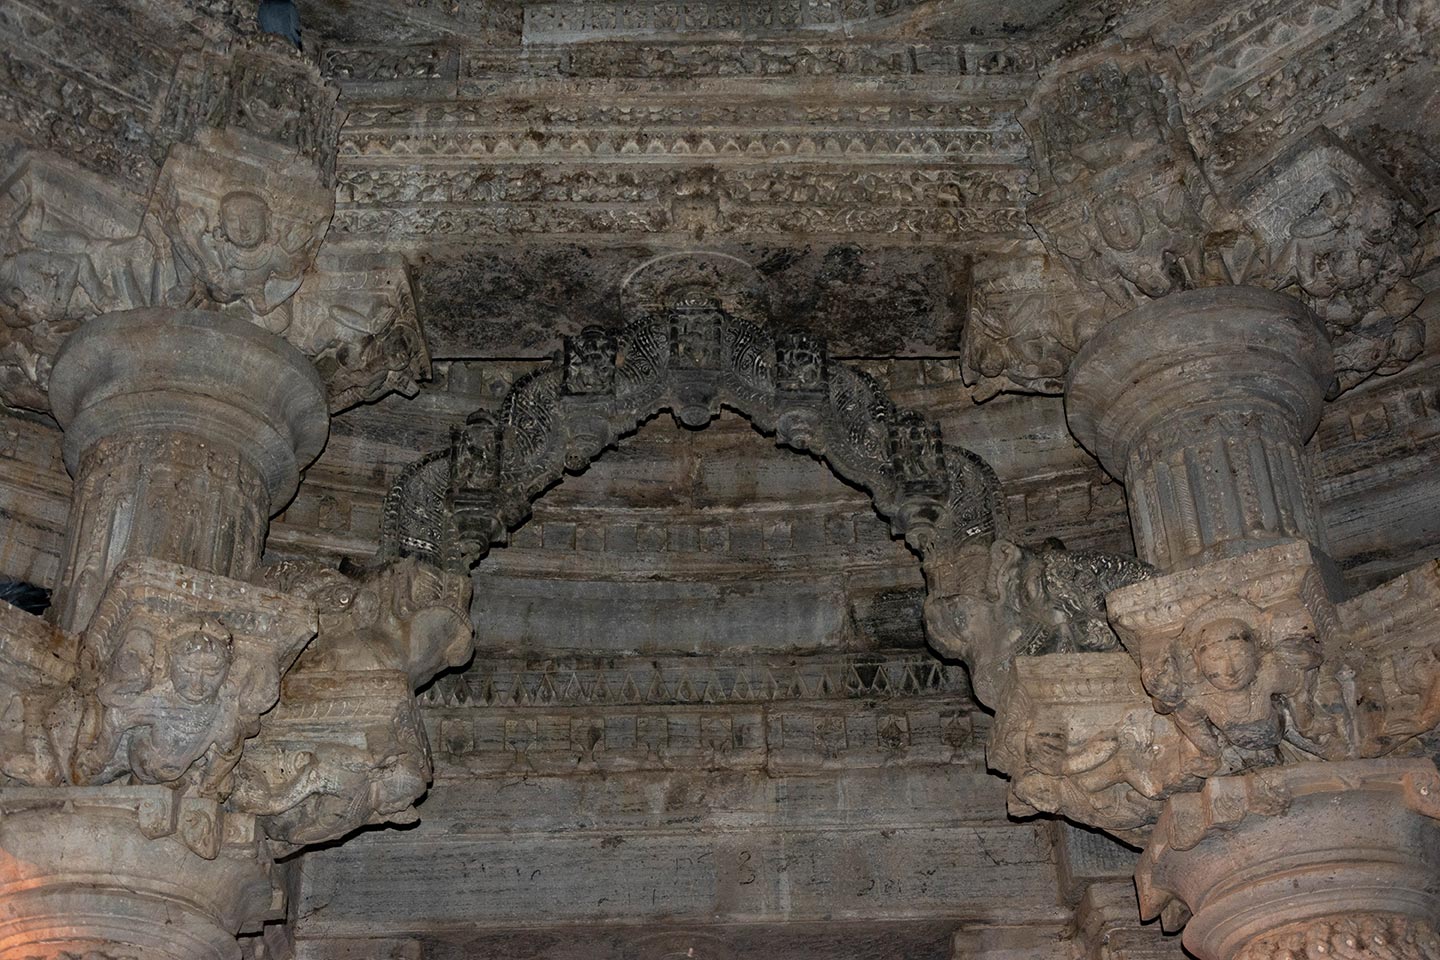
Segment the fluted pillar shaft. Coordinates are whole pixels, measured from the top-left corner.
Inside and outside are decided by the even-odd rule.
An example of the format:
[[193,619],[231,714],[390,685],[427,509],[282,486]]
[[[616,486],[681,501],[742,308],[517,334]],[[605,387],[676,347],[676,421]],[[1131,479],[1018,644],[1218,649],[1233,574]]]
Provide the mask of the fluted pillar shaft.
[[324,387],[307,359],[283,340],[254,325],[213,312],[154,309],[112,314],[87,323],[65,344],[55,363],[51,388],[52,411],[66,432],[63,454],[75,481],[56,602],[58,625],[73,631],[85,627],[113,570],[126,558],[144,555],[239,579],[247,578],[260,558],[269,517],[293,497],[301,469],[319,453],[329,429]]
[[1281,539],[1305,539],[1323,552],[1324,546],[1304,444],[1316,428],[1333,365],[1329,343],[1318,320],[1297,300],[1256,288],[1230,287],[1182,292],[1148,304],[1112,322],[1086,345],[1074,362],[1066,393],[1067,417],[1072,432],[1126,488],[1137,551],[1142,558],[1167,572],[1237,555]]

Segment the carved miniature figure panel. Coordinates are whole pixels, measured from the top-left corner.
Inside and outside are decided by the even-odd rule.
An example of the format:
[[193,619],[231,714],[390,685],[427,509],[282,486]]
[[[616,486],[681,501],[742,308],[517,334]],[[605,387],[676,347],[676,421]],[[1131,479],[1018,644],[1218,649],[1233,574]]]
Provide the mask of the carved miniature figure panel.
[[260,717],[274,706],[280,692],[280,679],[316,632],[314,608],[306,602],[173,564],[148,559],[128,561],[117,570],[78,646],[75,673],[62,685],[41,681],[23,692],[23,746],[2,767],[9,778],[33,785],[101,785],[127,776],[139,783],[186,784],[203,795],[223,796],[245,740],[258,732]]

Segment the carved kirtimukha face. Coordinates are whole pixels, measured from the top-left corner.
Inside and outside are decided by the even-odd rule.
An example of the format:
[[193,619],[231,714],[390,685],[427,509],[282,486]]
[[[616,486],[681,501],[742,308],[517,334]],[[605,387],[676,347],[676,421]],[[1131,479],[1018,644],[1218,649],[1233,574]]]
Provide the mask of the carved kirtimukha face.
[[1198,632],[1193,656],[1200,673],[1212,687],[1223,692],[1235,692],[1246,688],[1257,678],[1259,659],[1255,638],[1249,626],[1239,619],[1225,618],[1206,623]]
[[169,666],[172,683],[177,694],[185,701],[195,704],[214,701],[226,679],[233,659],[230,637],[217,625],[208,624],[173,641],[169,651]]

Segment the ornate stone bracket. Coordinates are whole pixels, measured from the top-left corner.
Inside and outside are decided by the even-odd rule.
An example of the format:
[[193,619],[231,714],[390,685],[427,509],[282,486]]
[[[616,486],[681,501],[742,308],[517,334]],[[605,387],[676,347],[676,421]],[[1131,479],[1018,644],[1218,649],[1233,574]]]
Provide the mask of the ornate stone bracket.
[[165,128],[176,135],[150,195],[143,205],[61,158],[17,147],[0,159],[0,388],[6,402],[44,412],[52,362],[64,339],[80,325],[106,313],[156,307],[220,311],[278,334],[316,361],[335,411],[394,392],[413,393],[415,380],[429,375],[429,357],[415,314],[408,270],[397,258],[355,251],[329,252],[316,273],[315,260],[333,213],[338,91],[284,43],[262,36],[188,56],[180,66],[171,101],[166,104]]
[[967,663],[977,698],[986,705],[999,706],[1015,659],[1049,654],[1070,654],[1117,651],[1121,644],[1107,621],[1105,596],[1111,591],[1153,575],[1153,569],[1133,558],[1094,552],[1072,552],[1050,543],[1033,549],[1000,538],[991,542],[980,540],[928,552],[923,559],[926,582],[925,620],[930,642],[943,652]]
[[[316,633],[316,617],[310,604],[229,579],[151,559],[129,560],[115,572],[87,630],[77,638],[51,637],[34,628],[12,639],[7,650],[16,650],[22,637],[43,645],[10,658],[74,667],[32,671],[37,682],[12,688],[24,704],[23,746],[3,764],[6,777],[35,785],[100,785],[128,776],[141,783],[188,784],[199,796],[224,797],[244,740],[258,732],[260,716],[272,708],[280,693],[280,677]],[[75,658],[45,656],[58,644]]]
[[338,839],[365,825],[412,822],[418,817],[413,806],[428,787],[432,772],[429,746],[413,694],[442,670],[466,664],[473,652],[473,633],[469,618],[470,582],[467,576],[442,572],[412,557],[375,568],[356,579],[315,563],[284,561],[262,569],[261,582],[314,602],[320,612],[319,637],[284,680],[278,707],[266,717],[259,736],[248,745],[237,770],[232,806],[258,816],[266,835],[289,848]]
[[1041,190],[1026,214],[1046,253],[1013,260],[1007,268],[981,268],[977,273],[971,323],[966,332],[966,377],[984,399],[1002,390],[1059,394],[1069,361],[1109,320],[1152,301],[1197,288],[1248,284],[1295,296],[1314,311],[1335,345],[1334,371],[1323,387],[1333,396],[1371,377],[1397,372],[1422,352],[1424,321],[1415,314],[1424,294],[1412,279],[1421,267],[1423,202],[1326,127],[1276,144],[1272,155],[1258,157],[1241,179],[1195,152],[1198,137],[1182,111],[1186,74],[1169,54],[1105,50],[1068,62],[1039,85],[1023,115]]
[[1146,696],[1134,661],[1124,652],[1018,657],[1000,704],[988,754],[990,765],[1011,778],[1010,806],[1012,814],[1054,813],[1101,829],[1139,846],[1160,814],[1164,799],[1181,791],[1197,789],[1219,764],[1189,742],[1172,718],[1156,713]]

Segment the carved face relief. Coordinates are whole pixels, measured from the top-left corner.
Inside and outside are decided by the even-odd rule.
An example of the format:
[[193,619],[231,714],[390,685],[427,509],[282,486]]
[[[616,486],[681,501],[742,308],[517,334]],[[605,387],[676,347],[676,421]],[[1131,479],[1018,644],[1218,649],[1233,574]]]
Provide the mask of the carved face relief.
[[236,247],[245,250],[251,250],[259,246],[269,234],[270,208],[263,198],[249,191],[240,190],[231,192],[222,198],[220,206],[220,229],[225,239]]
[[313,167],[300,163],[259,166],[244,159],[244,151],[218,133],[201,135],[195,144],[176,144],[165,162],[152,213],[169,241],[186,284],[194,288],[192,295],[223,304],[241,301],[258,315],[267,315],[295,294],[312,262],[333,211],[334,195],[320,184]]
[[1102,239],[1113,249],[1121,251],[1130,251],[1138,248],[1145,233],[1144,214],[1139,204],[1131,194],[1122,191],[1107,196],[1098,203],[1094,212],[1094,221]]
[[233,660],[233,654],[230,636],[217,624],[207,624],[172,641],[169,647],[169,665],[171,680],[177,695],[186,702],[196,704],[214,701],[228,674]]
[[1256,678],[1260,666],[1255,638],[1249,626],[1239,619],[1222,618],[1205,624],[1198,631],[1194,656],[1196,664],[1204,678],[1217,690],[1231,692],[1247,688]]

